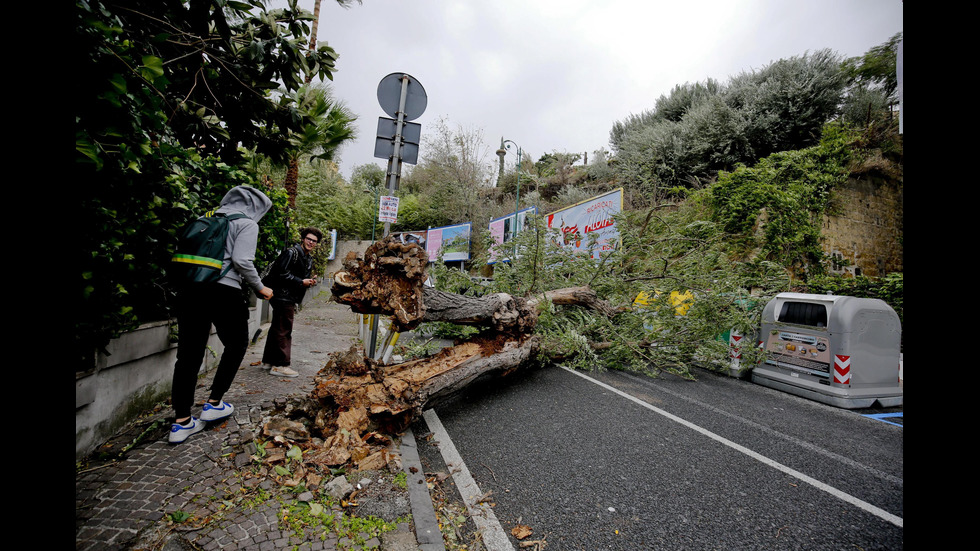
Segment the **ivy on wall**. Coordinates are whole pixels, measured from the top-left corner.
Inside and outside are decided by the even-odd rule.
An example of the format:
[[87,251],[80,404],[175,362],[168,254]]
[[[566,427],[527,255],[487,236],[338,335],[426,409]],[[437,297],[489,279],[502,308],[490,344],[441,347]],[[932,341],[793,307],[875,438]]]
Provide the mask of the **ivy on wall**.
[[733,239],[732,243],[742,255],[773,261],[788,267],[804,279],[811,275],[824,273],[825,256],[820,244],[820,226],[823,215],[833,211],[833,190],[847,179],[851,148],[857,135],[841,125],[826,125],[820,144],[809,148],[772,154],[750,168],[743,165],[730,172],[722,172],[710,191],[710,203],[714,211],[714,219]]

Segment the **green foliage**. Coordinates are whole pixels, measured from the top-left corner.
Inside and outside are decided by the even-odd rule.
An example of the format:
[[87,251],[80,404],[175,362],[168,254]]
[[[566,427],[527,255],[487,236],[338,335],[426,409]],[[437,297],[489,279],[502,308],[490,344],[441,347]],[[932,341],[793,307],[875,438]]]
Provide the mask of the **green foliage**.
[[289,153],[292,158],[297,160],[307,154],[311,162],[315,160],[329,161],[334,159],[339,149],[346,143],[353,140],[356,136],[355,122],[357,118],[343,103],[333,98],[331,89],[323,84],[311,83],[301,87],[291,95],[297,109],[311,121],[300,129],[300,131],[289,134],[289,140],[292,147]]
[[613,169],[609,164],[610,156],[608,151],[601,147],[600,149],[593,152],[590,163],[587,168],[587,175],[590,180],[601,182],[609,182],[615,179],[615,173]]
[[379,165],[371,163],[355,166],[352,171],[350,182],[352,187],[370,192],[374,194],[383,194],[386,189],[387,181],[386,170]]
[[849,58],[841,65],[850,86],[854,88],[871,89],[879,90],[884,97],[893,100],[898,87],[897,74],[897,56],[898,46],[903,38],[903,33],[899,32],[892,36],[885,42],[872,48],[862,56]]
[[[94,114],[89,109],[108,115],[118,114],[119,108],[130,106],[157,122],[146,130],[171,135],[184,147],[196,147],[222,155],[227,160],[239,159],[238,144],[272,156],[281,156],[288,144],[288,131],[300,129],[304,120],[287,97],[272,98],[269,93],[283,85],[287,91],[298,89],[305,75],[331,78],[337,54],[325,44],[312,51],[305,47],[312,15],[299,9],[293,0],[284,8],[267,14],[259,0],[232,2],[217,0],[197,2],[156,2],[152,0],[76,1],[76,37],[79,41],[74,51],[88,71],[76,113],[85,118]],[[132,129],[118,125],[118,132],[89,132],[86,137],[96,150],[107,154],[126,143],[122,140]],[[94,121],[84,120],[82,128],[91,129]],[[109,121],[122,122],[117,116]]]
[[354,124],[356,117],[343,103],[334,99],[330,89],[324,85],[306,84],[297,90],[291,96],[299,111],[307,121],[299,131],[290,133],[289,138],[291,148],[288,154],[288,167],[282,184],[290,196],[290,207],[295,206],[298,193],[298,185],[301,159],[305,158],[311,163],[334,160],[343,145],[354,139],[356,135]]
[[399,213],[399,223],[405,230],[415,230],[473,221],[486,221],[490,219],[491,207],[486,200],[486,192],[490,191],[495,176],[490,169],[492,165],[489,161],[490,150],[483,138],[482,130],[467,129],[461,126],[451,127],[448,120],[441,118],[423,138],[422,158],[401,180],[399,194],[403,198],[409,195],[417,195],[417,212],[408,215],[414,228],[404,224]]
[[715,185],[710,188],[710,198],[714,211],[713,220],[717,221],[725,232],[732,235],[743,256],[755,256],[778,263],[796,271],[805,278],[810,273],[819,274],[823,272],[824,254],[820,245],[820,227],[822,216],[831,211],[834,188],[847,179],[851,147],[856,135],[837,125],[828,125],[820,145],[810,148],[773,154],[751,167],[741,166],[732,172],[723,172]]
[[862,56],[851,58],[843,62],[842,69],[847,81],[847,89],[840,115],[844,122],[872,130],[877,130],[883,139],[879,140],[887,149],[892,141],[887,132],[880,131],[897,125],[897,117],[892,111],[892,106],[897,104],[897,50],[904,34],[898,33],[884,43],[871,49]]
[[803,292],[819,294],[831,293],[837,295],[881,299],[892,307],[896,312],[904,326],[904,278],[903,273],[891,273],[882,278],[871,278],[863,276],[845,278],[840,276],[828,275],[813,278],[801,289]]
[[[379,197],[388,193],[384,182],[385,170],[375,164],[369,164],[355,167],[349,184],[344,182],[334,168],[316,164],[310,165],[304,163],[300,166],[298,192],[295,217],[299,225],[311,225],[324,229],[338,229],[338,239],[369,239],[373,236],[380,239],[385,224],[376,220]],[[390,226],[391,232],[420,230],[447,225],[460,218],[454,209],[460,207],[460,198],[451,188],[438,186],[420,189],[403,186],[396,194],[399,198],[398,221]],[[475,195],[472,199],[474,208],[487,208],[475,202]]]
[[[280,528],[289,532],[296,538],[306,541],[326,540],[331,537],[339,539],[344,538],[350,540],[349,545],[363,546],[366,539],[379,536],[396,529],[398,523],[409,520],[400,518],[390,522],[374,516],[359,517],[350,515],[340,509],[337,500],[321,489],[314,492],[314,497],[308,501],[297,501],[294,495],[306,491],[302,484],[288,490],[289,493],[271,493],[261,487],[251,488],[246,494],[235,497],[233,502],[226,502],[227,506],[239,505],[249,509],[268,506],[270,500],[279,504],[279,510],[277,516]],[[397,482],[392,484],[398,486]]]
[[[707,201],[702,192],[675,209],[625,212],[616,219],[622,239],[619,249],[599,255],[579,254],[555,245],[558,235],[545,228],[542,219],[533,216],[516,240],[519,253],[517,262],[496,264],[493,282],[486,292],[505,292],[519,296],[538,295],[549,290],[587,285],[619,312],[610,318],[583,307],[548,305],[540,312],[535,334],[542,339],[543,361],[560,361],[580,369],[616,368],[654,374],[665,371],[692,379],[691,362],[727,367],[728,345],[725,335],[733,329],[752,335],[757,328],[762,305],[775,293],[789,289],[785,270],[770,261],[735,262],[727,255],[728,239],[719,224],[710,221]],[[645,305],[633,303],[642,292],[650,298]],[[690,297],[683,303],[673,302],[670,295]],[[753,350],[745,351],[746,363],[750,362]]]
[[654,109],[616,123],[610,133],[610,142],[617,155],[617,173],[638,206],[654,204],[684,188],[698,189],[708,182],[721,170],[731,170],[739,163],[750,164],[770,154],[814,145],[819,139],[821,127],[836,114],[845,83],[838,56],[827,50],[776,61],[760,70],[738,75],[724,85],[710,79],[702,83],[686,84],[675,87],[670,94],[659,98]]
[[[91,368],[95,350],[105,346],[111,338],[141,322],[166,318],[171,293],[164,276],[177,231],[192,217],[215,205],[226,189],[239,184],[258,185],[254,174],[240,166],[239,144],[280,159],[289,146],[288,134],[303,127],[305,120],[286,97],[273,97],[270,92],[285,84],[287,91],[298,87],[303,74],[330,78],[336,54],[328,47],[306,49],[309,16],[292,2],[286,8],[267,15],[259,1],[157,2],[146,0],[76,0],[73,56],[78,66],[85,67],[86,77],[77,81],[74,96],[76,150],[74,171],[82,184],[71,189],[80,227],[77,238],[78,298],[74,305],[77,370]],[[286,227],[274,212],[266,216],[259,251],[260,262],[272,256],[268,236]]]
[[407,489],[407,474],[403,471],[400,472],[394,477],[393,482],[394,485],[404,490]]
[[185,522],[190,519],[192,515],[188,513],[181,510],[177,510],[166,515],[168,521],[174,524],[181,524]]
[[290,241],[297,242],[299,238],[298,231],[304,227],[314,227],[326,232],[336,227],[333,220],[335,217],[331,211],[336,200],[335,196],[343,193],[345,184],[334,163],[303,159],[299,164],[297,192],[295,208],[292,214]]
[[[355,188],[344,183],[336,172],[326,177],[306,174],[305,169],[301,169],[296,215],[297,227],[308,225],[318,227],[323,231],[338,230],[338,239],[367,239],[371,237],[371,228],[376,212],[375,202],[376,196]],[[377,225],[377,236],[381,235],[381,226]]]

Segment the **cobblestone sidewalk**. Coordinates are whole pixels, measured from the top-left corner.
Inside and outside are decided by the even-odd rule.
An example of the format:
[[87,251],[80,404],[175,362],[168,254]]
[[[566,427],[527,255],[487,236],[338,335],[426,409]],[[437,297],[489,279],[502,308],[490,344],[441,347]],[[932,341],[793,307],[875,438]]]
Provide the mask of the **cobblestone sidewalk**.
[[[418,549],[412,524],[404,521],[382,535],[355,529],[367,523],[354,522],[338,504],[327,512],[337,524],[346,522],[348,530],[330,530],[318,525],[290,525],[281,519],[282,511],[304,507],[301,494],[285,490],[270,477],[248,475],[263,417],[278,404],[283,405],[289,396],[309,394],[314,376],[331,352],[348,348],[357,338],[356,318],[347,308],[328,301],[328,291],[321,290],[311,297],[296,316],[292,365],[301,375],[293,379],[274,377],[252,363],[260,362],[264,336],[251,346],[226,400],[237,408],[232,418],[212,424],[180,445],[170,445],[166,439],[173,413],[169,408],[147,414],[121,432],[102,452],[117,456],[112,460],[96,459],[76,471],[76,550],[153,549],[258,550],[284,549],[381,549],[387,551]],[[204,401],[211,374],[201,379],[196,398],[199,407]],[[410,519],[408,505],[388,509],[391,515]],[[371,484],[391,484],[392,475],[382,476],[372,479]],[[138,438],[138,443],[119,455],[120,450]],[[396,519],[384,519],[390,529]]]

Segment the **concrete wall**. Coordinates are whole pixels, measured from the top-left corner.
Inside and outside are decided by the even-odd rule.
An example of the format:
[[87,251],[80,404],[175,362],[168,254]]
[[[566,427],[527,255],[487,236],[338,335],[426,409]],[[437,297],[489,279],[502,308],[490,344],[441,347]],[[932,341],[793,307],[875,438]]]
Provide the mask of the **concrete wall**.
[[368,240],[362,241],[338,241],[336,254],[334,259],[328,262],[325,272],[327,280],[332,280],[333,274],[342,269],[342,264],[344,259],[349,252],[353,251],[359,256],[363,257],[363,253],[372,242]]
[[[94,370],[76,375],[76,461],[89,454],[126,424],[170,396],[173,367],[176,357],[176,344],[169,341],[170,321],[159,321],[145,324],[111,341],[107,347],[108,355],[98,353]],[[249,319],[249,336],[254,336],[261,326],[272,318],[267,301],[256,301],[253,296]],[[223,347],[213,331],[208,344],[212,353],[207,353],[200,372],[205,373],[217,366]]]
[[[89,454],[126,424],[170,396],[173,368],[176,358],[176,344],[170,342],[170,321],[160,321],[146,324],[111,341],[107,347],[108,355],[98,354],[95,369],[76,375],[76,461]],[[371,241],[338,241],[336,258],[327,264],[325,282],[308,290],[307,299],[330,287],[333,273],[341,269],[344,257],[352,250],[361,256]],[[249,334],[252,339],[263,325],[271,320],[271,310],[267,301],[258,301],[252,296],[249,323]],[[224,347],[213,332],[208,344],[212,353],[207,353],[201,369],[202,375],[216,367]]]

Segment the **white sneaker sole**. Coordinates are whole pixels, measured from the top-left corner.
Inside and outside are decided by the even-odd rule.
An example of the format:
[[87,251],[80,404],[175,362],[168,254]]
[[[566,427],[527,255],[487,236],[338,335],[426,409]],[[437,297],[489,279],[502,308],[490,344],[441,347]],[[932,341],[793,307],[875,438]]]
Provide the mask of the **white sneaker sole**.
[[175,423],[173,424],[168,439],[169,443],[174,444],[178,444],[184,442],[189,437],[203,430],[205,423],[199,419],[195,419],[191,427],[185,427]]
[[206,422],[212,422],[230,417],[234,412],[234,406],[225,402],[222,409],[215,408],[205,409],[202,413],[199,419]]

